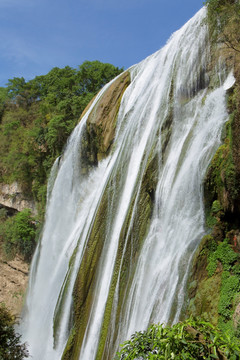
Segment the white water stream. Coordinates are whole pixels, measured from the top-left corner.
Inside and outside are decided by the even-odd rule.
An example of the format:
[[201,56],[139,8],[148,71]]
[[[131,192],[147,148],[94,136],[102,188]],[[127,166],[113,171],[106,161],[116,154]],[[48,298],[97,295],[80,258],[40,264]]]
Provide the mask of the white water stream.
[[[158,156],[158,177],[151,220],[140,254],[128,268],[135,266],[131,280],[128,284],[123,306],[120,313],[120,321],[116,322],[120,273],[115,290],[110,325],[114,336],[108,338],[108,360],[116,349],[117,344],[130,337],[134,331],[146,328],[150,322],[177,321],[184,303],[185,289],[188,271],[193,253],[205,231],[202,187],[203,179],[212,156],[220,144],[221,132],[227,117],[225,102],[225,92],[232,82],[232,75],[225,80],[225,74],[219,74],[219,82],[215,89],[208,89],[209,77],[206,71],[209,60],[209,50],[206,26],[203,21],[206,11],[204,7],[185,25],[173,35],[165,47],[131,69],[131,83],[124,94],[119,112],[114,146],[110,155],[86,175],[82,175],[81,143],[90,109],[73,132],[63,157],[54,167],[44,230],[32,263],[30,281],[24,317],[21,326],[23,337],[30,345],[29,349],[34,360],[60,360],[68,337],[72,305],[72,292],[79,267],[84,254],[97,210],[107,187],[111,183],[112,187],[107,210],[103,220],[107,222],[93,302],[79,357],[80,360],[95,360],[106,304],[114,270],[120,235],[130,208],[134,202],[132,219],[140,192],[140,187],[150,154],[153,150]],[[54,345],[53,327],[54,317],[66,283],[68,287],[62,306],[57,340]],[[165,143],[167,118],[171,118],[169,129],[169,141]],[[75,261],[68,272],[69,261],[75,249]],[[98,101],[107,86],[100,93],[92,106]]]

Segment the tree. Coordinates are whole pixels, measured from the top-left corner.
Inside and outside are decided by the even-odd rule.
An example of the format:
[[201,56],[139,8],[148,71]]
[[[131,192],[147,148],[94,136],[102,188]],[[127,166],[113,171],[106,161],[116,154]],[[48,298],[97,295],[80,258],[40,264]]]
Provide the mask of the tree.
[[4,112],[5,108],[5,104],[7,97],[7,89],[3,87],[0,87],[0,121],[1,123],[2,116]]
[[19,360],[30,357],[28,352],[26,344],[21,344],[20,341],[21,336],[15,332],[14,327],[14,320],[9,311],[4,307],[0,305],[0,360]]
[[[15,77],[9,80],[6,89],[0,87],[0,182],[9,183],[16,181],[20,184],[22,189],[27,195],[31,194],[37,202],[42,202],[47,177],[54,161],[61,153],[68,137],[76,125],[84,109],[99,90],[108,82],[124,70],[98,61],[86,61],[76,69],[69,66],[62,68],[55,67],[45,75],[37,76],[28,82],[22,77]],[[43,202],[40,208],[44,208]]]
[[98,61],[86,61],[81,65],[79,66],[79,70],[77,75],[79,79],[79,88],[80,94],[87,92],[95,94],[106,84],[112,79],[122,72],[123,68],[119,69],[119,68],[107,63],[102,63]]

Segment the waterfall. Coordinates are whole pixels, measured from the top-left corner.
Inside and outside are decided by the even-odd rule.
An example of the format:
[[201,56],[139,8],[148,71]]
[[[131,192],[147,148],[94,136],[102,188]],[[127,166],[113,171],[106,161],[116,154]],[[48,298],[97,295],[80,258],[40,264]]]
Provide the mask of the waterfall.
[[166,46],[140,63],[130,68],[131,83],[124,92],[118,114],[114,142],[108,155],[95,166],[86,167],[84,145],[86,141],[87,121],[89,114],[114,81],[102,89],[72,134],[62,157],[56,161],[50,179],[45,225],[32,262],[28,293],[21,328],[23,339],[29,343],[29,350],[34,360],[59,360],[64,351],[72,351],[71,359],[89,360],[100,359],[111,360],[119,344],[137,330],[143,330],[152,322],[177,322],[184,309],[187,277],[193,254],[206,230],[204,226],[203,179],[211,159],[221,142],[221,133],[227,117],[225,101],[225,94],[232,75],[210,71],[210,55],[207,26],[204,20],[207,10],[203,8],[177,32],[173,34]]

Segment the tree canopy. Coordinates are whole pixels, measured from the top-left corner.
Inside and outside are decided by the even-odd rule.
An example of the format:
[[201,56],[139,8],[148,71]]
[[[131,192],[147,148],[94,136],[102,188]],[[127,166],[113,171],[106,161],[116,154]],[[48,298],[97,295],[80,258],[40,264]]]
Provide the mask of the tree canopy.
[[36,76],[33,80],[26,81],[23,77],[10,79],[5,87],[0,87],[0,182],[9,183],[17,181],[21,184],[24,191],[40,203],[46,191],[46,180],[51,167],[54,161],[61,153],[68,137],[76,125],[82,112],[89,102],[104,85],[124,70],[110,64],[93,61],[86,61],[76,69],[69,66],[62,68],[54,67],[47,75]]

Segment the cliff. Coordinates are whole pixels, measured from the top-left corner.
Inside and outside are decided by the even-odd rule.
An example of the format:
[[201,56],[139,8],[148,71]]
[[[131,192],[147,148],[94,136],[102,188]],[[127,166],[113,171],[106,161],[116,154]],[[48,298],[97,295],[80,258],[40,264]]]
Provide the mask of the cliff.
[[11,184],[1,184],[0,182],[0,206],[6,207],[6,208],[15,210],[16,211],[21,211],[27,208],[31,209],[32,213],[37,216],[37,212],[36,203],[25,194],[22,189],[20,185],[16,182],[15,182]]
[[[233,5],[227,2],[217,9],[220,20],[220,32],[214,36],[214,40],[219,39],[223,42],[219,52],[213,43],[212,48],[212,56],[220,56],[225,59],[227,66],[232,69],[236,80],[234,86],[229,89],[227,95],[227,106],[229,117],[223,133],[223,142],[213,158],[207,172],[204,183],[204,196],[206,216],[206,227],[209,233],[202,240],[194,258],[189,283],[189,295],[188,314],[202,317],[218,326],[224,331],[228,331],[233,336],[239,337],[240,321],[240,225],[240,68],[239,39],[237,39],[235,17],[237,13],[232,14]],[[216,16],[211,7],[214,3],[209,1],[210,30],[213,21],[217,21]],[[223,24],[223,17],[228,14],[228,20]],[[238,6],[236,1],[234,6]],[[215,19],[211,18],[215,15]]]
[[26,287],[27,289],[28,277],[29,265],[18,256],[17,256],[12,260],[8,260],[0,249],[0,304],[4,304],[11,312],[15,316],[19,316],[21,312],[25,297]]

